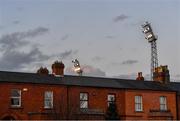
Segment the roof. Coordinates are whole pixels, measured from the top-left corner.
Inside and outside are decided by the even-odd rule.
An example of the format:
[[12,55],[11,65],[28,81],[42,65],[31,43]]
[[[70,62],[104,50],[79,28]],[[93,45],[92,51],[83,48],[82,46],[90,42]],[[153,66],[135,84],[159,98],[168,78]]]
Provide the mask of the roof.
[[108,78],[96,77],[78,76],[66,75],[63,77],[56,77],[52,75],[41,75],[34,73],[28,73],[16,72],[12,72],[0,71],[0,84],[1,82],[20,83],[26,83],[45,84],[63,85],[70,86],[75,86],[94,87],[112,88],[129,89],[134,89],[149,90],[176,91],[180,91],[180,83],[171,83],[167,85],[163,85],[159,83],[151,81],[146,81],[130,80],[124,79]]
[[180,95],[180,82],[172,82],[169,84],[172,90],[178,91],[178,95]]

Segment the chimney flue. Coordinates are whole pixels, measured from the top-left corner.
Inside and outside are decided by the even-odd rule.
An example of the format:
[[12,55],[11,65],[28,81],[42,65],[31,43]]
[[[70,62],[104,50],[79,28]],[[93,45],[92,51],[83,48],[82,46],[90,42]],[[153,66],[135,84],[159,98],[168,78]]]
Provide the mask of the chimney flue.
[[156,68],[155,69],[154,73],[153,74],[153,80],[157,82],[159,82],[165,84],[169,83],[170,81],[170,77],[169,70],[167,65],[163,66],[162,65]]
[[42,68],[44,67],[40,67],[37,71],[37,74],[44,75],[48,75],[49,73],[48,69],[46,67]]
[[63,63],[61,62],[63,61],[55,61],[52,65],[52,74],[56,76],[64,76],[64,69],[65,67]]
[[142,77],[142,72],[138,72],[138,78],[137,76],[136,80],[140,80],[143,81],[144,79],[143,75]]

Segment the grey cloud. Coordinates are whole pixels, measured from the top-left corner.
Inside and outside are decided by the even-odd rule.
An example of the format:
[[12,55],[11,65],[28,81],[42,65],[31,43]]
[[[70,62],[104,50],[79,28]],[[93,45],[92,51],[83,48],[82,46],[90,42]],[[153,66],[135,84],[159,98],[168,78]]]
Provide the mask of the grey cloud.
[[[0,58],[0,68],[4,70],[14,70],[14,69],[18,70],[22,68],[26,65],[27,66],[32,63],[35,62],[47,60],[51,57],[47,55],[45,55],[41,52],[37,46],[31,45],[31,43],[27,41],[25,41],[25,39],[29,39],[43,34],[47,32],[49,30],[46,28],[42,27],[38,27],[38,28],[31,30],[23,32],[16,32],[9,34],[3,35],[0,39],[0,48],[2,56]],[[27,47],[31,49],[27,52],[20,51],[20,48],[24,48],[22,47]]]
[[24,46],[30,43],[26,41],[23,39],[31,38],[41,35],[48,32],[49,30],[49,29],[42,27],[38,27],[38,28],[31,30],[30,30],[23,32],[16,32],[9,34],[3,35],[0,39],[0,43],[1,49],[11,50],[14,49],[18,48],[22,46]]
[[28,53],[16,51],[9,51],[5,52],[0,60],[0,68],[6,70],[6,69],[9,70],[19,69],[28,64],[32,64],[30,63],[37,61],[41,61],[49,59],[50,56],[49,56],[42,54],[42,52],[37,48],[32,49],[29,53],[28,51]]
[[25,37],[23,38],[28,37],[35,37],[43,34],[48,32],[50,30],[48,28],[40,27],[37,28],[32,30],[30,30],[24,33],[22,33],[22,37]]
[[[83,76],[90,76],[101,77],[105,77],[106,75],[106,73],[100,69],[98,68],[92,67],[94,66],[87,65],[83,65],[81,66],[83,71]],[[72,70],[74,69],[70,67],[66,69],[66,73],[68,74],[75,75],[76,73]]]
[[121,63],[121,64],[126,65],[131,65],[139,62],[137,61],[139,60],[126,60]]
[[61,40],[67,40],[69,37],[69,35],[67,34],[63,36],[62,35]]
[[14,20],[12,23],[17,25],[18,24],[21,22],[17,20]]
[[113,20],[114,22],[118,22],[123,21],[129,18],[129,16],[122,14],[118,16],[116,16]]
[[70,50],[63,52],[58,55],[62,58],[60,59],[65,59],[69,58],[72,59],[73,55],[77,54],[78,50]]

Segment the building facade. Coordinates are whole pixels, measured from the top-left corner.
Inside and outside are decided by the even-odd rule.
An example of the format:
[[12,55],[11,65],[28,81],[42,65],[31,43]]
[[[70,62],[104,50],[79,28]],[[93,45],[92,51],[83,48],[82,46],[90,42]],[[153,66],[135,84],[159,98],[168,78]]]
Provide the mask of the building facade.
[[[120,119],[127,120],[137,119],[146,120],[158,120],[156,119],[166,120],[170,119],[173,120],[180,119],[180,112],[179,114],[180,106],[180,101],[179,90],[180,84],[171,82],[165,84],[151,81],[137,80],[129,80],[108,78],[104,78],[92,77],[63,75],[63,71],[60,69],[64,69],[64,66],[58,66],[59,70],[57,69],[53,71],[56,74],[49,74],[46,70],[45,73],[40,73],[42,71],[38,71],[38,73],[27,73],[9,72],[5,72],[1,71],[0,74],[0,119],[32,120],[39,119],[43,120],[62,119],[104,119],[109,105],[112,104],[116,104],[118,114]],[[57,67],[53,64],[53,68]]]

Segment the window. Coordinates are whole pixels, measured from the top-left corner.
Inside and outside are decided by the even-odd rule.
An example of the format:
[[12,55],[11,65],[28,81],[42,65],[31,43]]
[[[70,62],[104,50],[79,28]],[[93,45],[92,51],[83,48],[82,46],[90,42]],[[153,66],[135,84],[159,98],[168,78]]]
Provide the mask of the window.
[[21,105],[21,90],[16,89],[12,89],[11,92],[11,106],[14,107],[20,107]]
[[165,96],[161,96],[160,99],[160,110],[167,110],[167,101]]
[[135,111],[143,111],[142,100],[142,96],[135,96]]
[[108,94],[107,98],[108,102],[108,107],[110,104],[111,103],[115,103],[115,94]]
[[88,108],[88,93],[80,93],[80,107],[81,109]]
[[44,108],[53,108],[53,92],[51,91],[46,91],[44,97]]

